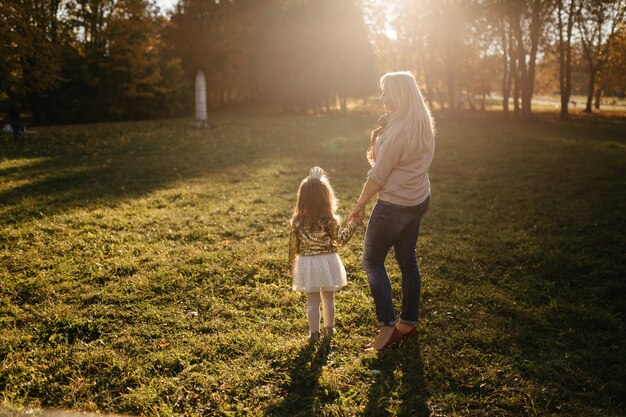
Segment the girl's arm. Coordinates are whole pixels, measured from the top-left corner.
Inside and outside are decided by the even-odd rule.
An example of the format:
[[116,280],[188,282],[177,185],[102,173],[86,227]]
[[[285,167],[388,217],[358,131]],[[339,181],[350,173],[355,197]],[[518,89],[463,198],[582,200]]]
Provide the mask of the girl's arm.
[[341,228],[338,224],[337,229],[337,234],[336,241],[341,245],[346,244],[353,236],[359,226],[356,222],[350,222],[345,226],[347,227]]

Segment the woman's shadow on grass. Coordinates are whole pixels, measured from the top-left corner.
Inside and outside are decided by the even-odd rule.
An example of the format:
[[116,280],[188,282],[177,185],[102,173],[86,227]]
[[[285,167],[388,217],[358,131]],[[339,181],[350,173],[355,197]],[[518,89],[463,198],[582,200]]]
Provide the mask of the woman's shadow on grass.
[[325,338],[320,340],[318,344],[310,343],[304,345],[291,365],[290,376],[286,385],[285,390],[287,393],[283,400],[275,407],[267,411],[266,415],[273,416],[307,416],[316,415],[315,410],[315,401],[318,395],[319,381],[323,366],[326,364],[330,348],[330,340]]
[[419,338],[413,338],[405,341],[399,346],[393,347],[380,353],[375,358],[366,358],[364,365],[368,367],[373,375],[374,381],[370,387],[368,395],[368,402],[363,415],[368,416],[413,416],[417,417],[432,416],[433,412],[429,405],[427,389],[424,378],[423,363],[419,346]]

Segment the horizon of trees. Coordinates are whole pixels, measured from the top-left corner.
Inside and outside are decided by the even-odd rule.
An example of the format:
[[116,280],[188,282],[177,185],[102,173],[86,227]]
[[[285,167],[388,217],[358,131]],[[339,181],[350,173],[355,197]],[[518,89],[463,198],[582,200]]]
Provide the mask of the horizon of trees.
[[502,111],[527,119],[532,118],[532,98],[537,92],[561,95],[561,118],[568,118],[572,94],[586,95],[585,112],[599,108],[603,96],[623,97],[626,89],[626,28],[624,24],[625,0],[180,0],[169,16],[161,15],[153,0],[10,0],[0,3],[0,103],[17,102],[22,110],[29,110],[35,123],[66,123],[167,117],[192,114],[194,76],[202,69],[207,79],[207,98],[211,109],[245,105],[271,107],[287,112],[346,111],[348,99],[366,99],[377,92],[377,78],[389,70],[410,70],[415,74],[431,108],[454,111],[462,107],[486,109],[487,97],[494,94],[502,98]]

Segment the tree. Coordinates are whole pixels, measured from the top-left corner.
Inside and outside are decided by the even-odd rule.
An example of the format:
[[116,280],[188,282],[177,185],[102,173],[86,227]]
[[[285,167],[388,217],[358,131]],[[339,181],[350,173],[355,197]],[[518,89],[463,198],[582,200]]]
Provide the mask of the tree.
[[557,4],[556,11],[557,22],[556,29],[558,33],[559,80],[560,94],[561,103],[560,108],[560,119],[569,119],[569,113],[568,108],[570,100],[572,88],[572,81],[571,77],[572,69],[572,32],[575,20],[578,13],[578,4],[579,0],[556,0]]
[[511,92],[511,85],[516,69],[514,62],[512,51],[512,39],[510,26],[506,20],[500,20],[498,25],[500,34],[502,54],[502,103],[503,111],[507,116],[509,112],[509,100]]
[[511,78],[509,80],[510,84],[512,81],[513,101],[513,112],[515,116],[518,116],[520,112],[520,87],[521,83],[520,78],[520,67],[519,54],[517,53],[518,47],[518,42],[513,31],[512,18],[510,15],[508,24],[509,32],[508,38],[509,42],[508,52]]
[[[0,52],[3,58],[0,62],[0,99],[19,100],[31,110],[34,121],[40,123],[79,122],[98,120],[143,118],[169,114],[170,108],[175,108],[176,92],[181,86],[177,60],[166,60],[160,52],[162,48],[158,34],[163,21],[150,0],[80,0],[74,1],[52,0],[14,0],[0,3]],[[164,100],[165,95],[171,95],[174,100]]]
[[[451,110],[457,109],[457,93],[458,63],[463,59],[464,51],[462,39],[462,34],[464,31],[464,23],[460,9],[461,3],[456,0],[443,0],[440,9],[440,16],[441,20],[438,26],[442,44],[443,60],[445,64],[445,76],[448,95],[448,103]],[[448,24],[444,24],[443,20],[446,20]]]
[[477,3],[482,5],[482,13],[486,21],[486,25],[493,28],[492,33],[494,49],[499,49],[501,56],[501,60],[502,76],[501,80],[502,100],[502,108],[505,115],[509,115],[509,100],[513,97],[514,113],[516,116],[519,112],[519,103],[520,81],[518,60],[519,56],[519,51],[516,34],[514,32],[513,20],[518,18],[512,10],[512,2],[509,0],[485,0]]
[[609,43],[607,50],[607,60],[604,65],[602,73],[603,87],[608,93],[617,96],[624,97],[626,90],[626,24],[622,23]]
[[457,108],[461,92],[464,90],[461,77],[465,72],[458,71],[474,58],[467,55],[471,51],[468,29],[468,22],[465,16],[469,13],[468,2],[461,0],[425,0],[421,2],[402,2],[390,10],[393,17],[388,24],[397,32],[397,38],[392,41],[394,51],[401,51],[401,60],[390,58],[389,62],[399,61],[403,69],[413,70],[418,77],[418,81],[424,80],[426,97],[432,108],[437,98],[441,108],[445,109],[447,104],[449,109],[453,110]]
[[157,40],[158,26],[155,11],[148,6],[144,0],[119,0],[115,2],[107,21],[104,36],[106,40],[106,57],[101,61],[99,70],[103,75],[100,79],[99,89],[102,93],[102,99],[99,104],[100,111],[104,110],[113,118],[147,118],[154,112],[160,85],[162,81],[157,48]]
[[[366,21],[369,28],[370,37],[378,63],[378,69],[380,73],[402,69],[413,72],[421,86],[430,108],[434,108],[435,102],[444,80],[441,75],[444,67],[440,56],[434,46],[435,42],[433,17],[435,12],[430,3],[425,4],[412,1],[408,2],[390,3],[381,2],[376,0],[368,0],[363,4]],[[440,96],[440,107],[444,107],[445,101]]]
[[[470,51],[469,44],[468,22],[465,16],[469,13],[467,6],[468,2],[461,0],[426,0],[422,7],[418,24],[413,30],[425,32],[425,46],[426,56],[424,64],[429,90],[440,90],[444,90],[449,109],[453,111],[458,107],[460,93],[463,89],[461,82],[459,69],[471,59],[468,55]],[[440,97],[440,102],[444,101]]]
[[163,18],[158,15],[156,7],[147,0],[81,0],[68,3],[65,12],[68,24],[77,35],[72,39],[71,49],[65,54],[63,67],[64,81],[52,93],[56,100],[48,105],[52,119],[56,121],[87,121],[147,118],[168,115],[180,108],[180,97],[178,91],[182,86],[178,60],[163,56],[159,32],[164,23]]
[[[618,27],[622,24],[624,15],[624,0],[582,0],[582,5],[577,15],[577,23],[580,34],[584,52],[588,67],[589,76],[587,100],[585,112],[592,113],[592,106],[596,85],[596,79],[598,74],[602,69],[608,59],[608,54],[609,42],[614,36]],[[601,96],[601,87],[596,93]]]
[[255,26],[252,65],[253,70],[252,79],[257,90],[264,100],[278,104],[286,111],[301,112],[327,107],[338,98],[341,109],[346,110],[346,97],[362,97],[375,88],[374,57],[368,40],[360,10],[350,1],[337,2],[333,0],[310,0],[293,2],[276,2],[264,12]]
[[377,79],[374,64],[375,58],[369,40],[362,12],[353,1],[330,1],[327,6],[326,14],[327,30],[325,37],[331,41],[328,47],[331,52],[331,60],[328,64],[332,67],[334,84],[332,90],[337,96],[342,111],[347,111],[347,98],[363,98],[375,89]]
[[520,73],[521,111],[521,116],[523,120],[530,120],[532,113],[532,99],[534,91],[534,85],[537,57],[540,41],[546,25],[546,17],[551,10],[552,5],[549,0],[509,0],[508,5],[511,20],[511,24],[516,41],[517,51],[517,62]]
[[67,42],[67,34],[66,29],[59,20],[60,10],[60,0],[16,0],[0,3],[0,53],[3,57],[0,61],[0,96],[8,96],[14,100],[27,102],[34,107],[35,117],[39,118],[40,107],[36,105],[48,90],[58,85],[62,79],[61,75],[63,50]]
[[164,52],[167,57],[180,59],[187,79],[192,85],[198,71],[203,70],[207,85],[207,102],[212,107],[225,106],[234,102],[248,100],[256,94],[250,80],[250,74],[254,72],[252,65],[252,45],[254,41],[254,29],[260,16],[265,12],[272,2],[267,0],[207,1],[203,0],[181,0],[177,6],[169,22],[163,30]]
[[371,40],[378,60],[380,73],[402,69],[413,72],[418,82],[422,85],[425,98],[429,104],[430,108],[434,108],[436,86],[443,80],[439,76],[443,71],[438,70],[443,67],[440,57],[430,47],[434,39],[431,28],[432,23],[430,3],[426,4],[415,2],[388,3],[371,0],[365,3],[365,11],[370,33]]

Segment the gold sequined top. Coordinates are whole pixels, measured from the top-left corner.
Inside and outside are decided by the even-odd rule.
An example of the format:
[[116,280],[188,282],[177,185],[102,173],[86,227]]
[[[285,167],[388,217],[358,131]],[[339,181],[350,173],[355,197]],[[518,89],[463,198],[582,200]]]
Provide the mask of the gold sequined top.
[[289,242],[289,261],[292,272],[295,263],[296,255],[306,256],[337,252],[340,245],[347,243],[352,237],[359,226],[354,223],[348,224],[345,228],[341,228],[338,222],[334,218],[319,222],[312,227],[306,227],[298,222],[294,222],[292,226]]

